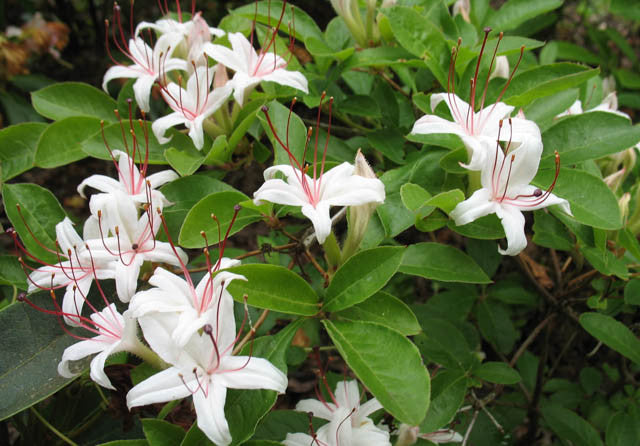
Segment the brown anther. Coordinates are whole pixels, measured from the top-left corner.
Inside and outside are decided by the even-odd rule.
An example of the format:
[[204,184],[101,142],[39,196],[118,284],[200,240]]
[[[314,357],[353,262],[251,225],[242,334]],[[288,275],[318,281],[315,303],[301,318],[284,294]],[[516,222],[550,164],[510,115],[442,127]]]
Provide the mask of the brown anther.
[[540,189],[538,188],[534,190],[533,195],[535,197],[540,197],[543,193],[544,192]]
[[132,247],[133,250],[137,250],[139,246],[137,243],[133,243],[131,247]]

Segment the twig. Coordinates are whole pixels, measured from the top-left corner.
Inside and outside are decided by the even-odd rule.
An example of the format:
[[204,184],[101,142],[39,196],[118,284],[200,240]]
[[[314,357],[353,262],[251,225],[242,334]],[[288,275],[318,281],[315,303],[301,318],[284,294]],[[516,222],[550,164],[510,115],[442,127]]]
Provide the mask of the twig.
[[551,257],[555,273],[556,279],[556,290],[562,290],[563,285],[563,281],[562,272],[557,253],[555,249],[550,249]]
[[311,254],[308,249],[304,252],[304,253],[308,259],[314,267],[322,276],[325,280],[325,284],[329,282],[329,277],[327,273],[315,259]]
[[79,446],[52,425],[36,410],[34,406],[31,406],[30,409],[35,416],[51,431],[63,441],[71,446]]
[[483,411],[489,418],[500,433],[504,435],[505,432],[504,429],[501,425],[495,418],[488,410],[482,401],[482,400],[478,399],[472,389],[471,394],[472,396],[479,406]]
[[236,355],[243,347],[255,334],[257,330],[264,322],[269,313],[269,309],[265,309],[261,314],[256,322],[249,331],[240,342],[234,348],[231,355]]
[[520,357],[526,350],[531,343],[532,343],[542,330],[556,315],[555,313],[548,316],[541,322],[536,326],[527,338],[522,344],[516,352],[510,361],[508,365],[513,368],[517,361]]
[[474,412],[472,419],[468,427],[466,432],[461,446],[466,446],[467,442],[469,438],[474,425],[479,413],[479,411],[477,408]]

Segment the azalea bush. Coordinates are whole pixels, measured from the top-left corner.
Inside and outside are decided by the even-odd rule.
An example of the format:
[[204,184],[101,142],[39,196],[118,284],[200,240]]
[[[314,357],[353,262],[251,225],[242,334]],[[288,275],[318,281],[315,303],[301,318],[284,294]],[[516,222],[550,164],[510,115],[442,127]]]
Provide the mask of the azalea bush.
[[[589,23],[591,47],[549,38],[562,1],[509,0],[496,9],[486,1],[331,0],[334,16],[322,27],[297,4],[265,0],[232,8],[219,23],[210,23],[205,5],[158,2],[157,16],[138,19],[137,4],[114,4],[106,27],[106,52],[111,62],[100,85],[53,81],[31,92],[30,113],[8,115],[12,124],[0,130],[4,239],[1,263],[0,417],[6,444],[203,445],[310,446],[445,444],[482,445],[537,444],[607,446],[640,444],[640,351],[636,312],[640,299],[640,197],[637,161],[640,127],[633,124],[640,102],[637,56],[622,34]],[[40,173],[50,180],[81,169],[71,200],[46,182],[31,183]],[[25,85],[14,71],[5,76],[15,85]]]

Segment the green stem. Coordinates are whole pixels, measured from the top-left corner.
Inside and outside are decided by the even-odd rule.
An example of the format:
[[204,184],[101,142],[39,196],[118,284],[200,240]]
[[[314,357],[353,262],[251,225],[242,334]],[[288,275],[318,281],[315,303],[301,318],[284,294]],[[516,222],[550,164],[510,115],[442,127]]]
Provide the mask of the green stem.
[[482,188],[481,179],[481,172],[479,171],[469,171],[468,174],[468,195],[470,195],[477,190]]
[[214,141],[217,136],[225,134],[225,131],[219,125],[215,123],[212,119],[208,118],[203,121],[203,129]]
[[155,368],[159,370],[163,370],[168,368],[168,364],[163,361],[157,354],[148,347],[138,340],[137,344],[130,347],[133,347],[127,350],[131,353],[137,356],[150,365]]
[[70,439],[52,425],[36,410],[34,406],[30,407],[30,408],[34,415],[50,430],[63,441],[72,446],[77,446],[77,444]]

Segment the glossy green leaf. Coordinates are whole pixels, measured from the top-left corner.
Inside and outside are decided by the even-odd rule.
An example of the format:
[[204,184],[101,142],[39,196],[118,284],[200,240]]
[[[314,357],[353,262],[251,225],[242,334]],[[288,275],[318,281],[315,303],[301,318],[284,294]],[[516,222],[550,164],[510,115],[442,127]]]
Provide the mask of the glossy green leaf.
[[[118,123],[109,124],[104,126],[104,135],[99,126],[94,134],[83,142],[82,147],[85,153],[95,158],[106,160],[111,160],[111,156],[105,142],[106,139],[108,146],[111,150],[119,150],[127,153],[127,146],[131,154],[133,147],[133,136],[131,135],[129,125],[123,122],[122,124]],[[169,143],[163,145],[158,142],[151,128],[151,122],[146,122],[144,131],[140,125],[134,123],[135,136],[137,141],[136,160],[143,161],[147,147],[149,154],[149,163],[154,164],[167,164],[164,154],[165,150],[170,147],[175,147],[179,149],[193,145],[190,139],[187,135],[177,131],[169,130],[166,136],[173,136]],[[147,146],[145,139],[145,132],[149,141]],[[127,142],[123,141],[123,130]]]
[[[574,219],[583,224],[597,228],[609,230],[619,229],[622,225],[620,213],[616,197],[601,179],[585,171],[566,168],[561,168],[553,193],[558,196],[569,201]],[[553,182],[555,171],[546,170],[540,170],[532,183],[544,190]]]
[[455,369],[467,371],[472,368],[474,362],[469,345],[463,334],[458,327],[451,322],[447,320],[429,315],[420,317],[420,323],[424,331],[414,338],[416,344],[427,361],[437,363],[451,369]]
[[180,446],[213,446],[214,444],[199,428],[196,421],[190,428],[180,444]]
[[205,160],[205,156],[200,152],[194,149],[190,150],[179,150],[174,147],[171,147],[165,150],[164,155],[170,166],[182,177],[188,176],[192,174],[202,165]]
[[616,412],[610,419],[606,428],[606,446],[625,446],[637,444],[640,444],[640,427],[638,424],[638,416],[634,416],[621,412]]
[[[224,191],[211,194],[203,198],[194,205],[186,216],[179,235],[179,245],[188,248],[201,248],[207,245],[200,232],[205,231],[209,245],[217,244],[219,240],[219,232],[224,235],[234,216],[234,206],[249,199],[246,195],[236,191]],[[246,209],[241,209],[238,214],[233,225],[230,230],[229,235],[233,235],[246,226],[260,219],[260,213],[254,210]],[[212,213],[217,217],[218,222],[211,218]]]
[[398,164],[403,164],[404,152],[403,148],[404,144],[404,139],[402,134],[396,128],[387,128],[389,129],[378,130],[368,134],[367,138],[372,147],[381,152],[386,157]]
[[285,267],[267,264],[249,264],[235,267],[228,270],[236,274],[240,274],[246,277],[247,281],[235,280],[229,284],[228,289],[237,301],[243,302],[243,294],[248,296],[248,304],[252,306],[286,313],[313,316],[319,311],[320,307],[316,293],[305,280]]
[[27,281],[25,273],[16,256],[8,255],[0,255],[0,284],[9,285],[15,285],[18,289],[27,290]]
[[11,126],[0,130],[0,151],[1,177],[3,182],[7,181],[16,176],[30,169],[34,166],[38,140],[47,127],[45,123],[25,123]]
[[326,291],[325,300],[323,310],[331,312],[345,309],[363,301],[377,292],[388,282],[398,269],[402,260],[404,252],[404,247],[390,247],[386,246],[361,251],[348,259],[337,271]]
[[181,427],[163,420],[153,419],[143,419],[141,420],[146,439],[150,446],[172,446],[179,445],[185,436],[185,432]]
[[559,152],[561,162],[566,165],[592,159],[597,159],[632,147],[640,141],[640,126],[632,126],[629,120],[624,117],[612,113],[600,112],[590,112],[577,115],[569,116],[561,120],[544,132],[543,137],[544,150],[542,159],[548,158],[547,163],[551,163],[555,151]]
[[338,51],[335,50],[322,40],[320,40],[314,36],[310,36],[305,41],[305,46],[312,55],[316,57],[326,57],[342,61],[348,58],[355,52],[355,48],[351,47]]
[[570,441],[575,445],[588,446],[603,446],[602,440],[594,427],[574,412],[563,407],[554,405],[549,405],[542,408],[541,411],[544,419],[555,433],[561,438],[565,440]]
[[460,202],[464,201],[464,193],[459,189],[454,189],[447,191],[443,192],[436,195],[431,198],[424,203],[427,206],[433,206],[438,208],[447,213],[450,213]]
[[[24,183],[26,184],[5,184],[3,188],[3,195],[5,211],[14,228],[17,232],[26,248],[37,257],[51,263],[55,263],[59,260],[56,254],[45,250],[40,243],[54,250],[56,237],[55,226],[65,218],[65,212],[53,194],[48,190],[34,184]],[[30,232],[25,225],[16,206],[20,205],[22,216],[28,225]],[[34,240],[35,235],[39,243]]]
[[501,8],[494,14],[491,17],[488,24],[490,27],[499,31],[508,31],[516,28],[521,24],[528,20],[532,19],[554,9],[559,8],[562,4],[562,0],[538,0],[534,1],[524,0],[509,0],[501,6]]
[[[270,390],[257,390],[229,389],[225,405],[225,415],[229,425],[232,438],[232,446],[239,445],[252,437],[260,420],[266,415],[275,403],[277,396],[277,392]],[[285,373],[287,372],[286,353],[295,334],[301,326],[302,320],[291,323],[275,335],[257,338],[254,342],[246,345],[240,354],[253,356],[266,359]]]
[[527,105],[535,99],[554,94],[579,85],[591,78],[599,74],[599,68],[591,69],[577,64],[565,63],[557,63],[549,65],[539,66],[530,69],[515,76],[507,89],[503,99],[508,104],[518,107],[522,107]]
[[399,271],[408,274],[420,276],[429,279],[447,282],[484,283],[490,283],[491,281],[477,264],[465,253],[451,246],[436,243],[426,242],[409,246],[405,252]]
[[68,117],[77,116],[93,117],[110,122],[117,120],[114,110],[118,107],[116,101],[100,90],[88,84],[73,82],[52,84],[31,94],[33,106],[41,115],[53,120],[60,120]]
[[[6,359],[0,362],[0,421],[27,408],[53,394],[71,381],[58,375],[57,366],[65,349],[76,341],[70,336],[66,335],[59,325],[58,319],[54,316],[39,312],[24,303],[18,302],[0,310],[0,326],[9,328],[0,339],[0,356]],[[54,309],[48,292],[29,296],[33,302],[48,309]]]
[[200,174],[177,179],[165,185],[161,188],[162,192],[169,201],[173,203],[172,205],[163,209],[163,214],[173,238],[177,238],[178,231],[179,231],[189,210],[202,198],[210,194],[223,191],[234,190],[232,187],[221,181],[205,175]]
[[[300,411],[290,410],[275,410],[268,413],[261,421],[257,428],[253,438],[256,440],[270,440],[283,441],[286,437],[288,433],[303,432],[308,432],[309,428],[309,418],[308,414]],[[315,432],[322,425],[326,424],[327,421],[313,416],[312,421]]]
[[[277,138],[275,137],[266,117],[264,112],[260,111],[258,116],[263,128],[271,143],[274,153],[274,165],[278,165],[282,164],[289,165],[289,157],[287,153],[279,143],[278,138],[282,143],[286,145],[288,140],[288,148],[298,161],[302,164],[302,157],[304,152],[307,130],[302,120],[293,112],[289,121],[289,109],[275,100],[267,104],[268,110],[267,112],[276,132]],[[313,141],[311,141],[307,154],[313,156]],[[289,134],[287,136],[287,122],[289,122]]]
[[229,161],[233,152],[227,140],[226,135],[219,135],[214,141],[212,145],[203,162],[203,164],[208,165],[217,165]]
[[413,55],[404,48],[397,46],[382,46],[374,48],[367,48],[356,52],[344,62],[343,70],[366,67],[378,67],[408,64],[407,59],[414,59],[411,63],[417,62],[421,67],[425,65],[421,62],[415,60]]
[[640,305],[640,279],[632,279],[625,285],[624,290],[624,300],[626,304],[635,305]]
[[384,408],[401,422],[416,425],[422,421],[429,406],[430,394],[429,375],[416,346],[398,332],[382,325],[367,322],[337,321],[322,320],[325,328],[345,361],[363,383],[380,402]]
[[509,313],[506,308],[502,303],[490,300],[485,300],[478,303],[476,314],[480,330],[485,339],[494,345],[498,350],[504,354],[508,354],[513,348],[518,336]]
[[559,220],[543,210],[538,210],[534,212],[534,222],[533,229],[534,233],[533,240],[538,245],[558,250],[571,251],[576,243],[572,239],[568,230]]
[[[323,33],[313,19],[304,11],[298,7],[287,3],[284,12],[282,24],[279,31],[288,32],[287,23],[295,23],[295,27],[291,27],[295,32],[295,38],[304,41],[309,37],[313,37],[322,41],[324,40]],[[274,0],[270,2],[264,1],[257,2],[258,10],[257,16],[255,13],[255,5],[252,3],[233,10],[231,14],[236,14],[251,20],[256,19],[259,23],[271,26],[274,26],[280,16],[283,6],[282,1]]]
[[604,344],[636,363],[640,366],[640,341],[627,326],[609,316],[599,313],[591,312],[582,314],[579,321],[581,326],[589,333]]
[[458,410],[463,403],[467,387],[467,378],[461,371],[445,370],[437,373],[431,382],[432,387],[431,398],[431,402],[425,418],[420,427],[420,432],[433,432],[448,425],[453,419]]
[[362,302],[347,309],[335,313],[334,316],[344,319],[354,321],[361,321],[378,323],[394,329],[407,336],[417,334],[421,329],[416,317],[408,306],[399,299],[383,291],[380,291]]
[[403,205],[400,193],[391,193],[386,196],[384,204],[377,207],[376,211],[385,230],[385,234],[389,237],[394,237],[407,229],[413,225],[415,220],[414,213],[410,211]]
[[47,128],[42,134],[38,142],[35,158],[35,165],[39,167],[50,168],[61,166],[77,161],[86,157],[88,155],[82,150],[83,141],[90,137],[100,130],[100,119],[92,117],[84,117],[81,116],[65,118],[51,124]]
[[507,364],[502,362],[489,361],[482,364],[473,372],[474,376],[489,382],[496,384],[502,384],[507,385],[516,384],[522,380],[518,372]]
[[452,220],[448,222],[448,227],[454,231],[466,237],[487,240],[493,240],[505,237],[504,230],[498,217],[494,214],[490,214],[465,225],[459,226]]
[[431,194],[420,186],[412,183],[407,183],[401,186],[400,193],[401,199],[406,208],[412,211],[416,211],[422,207],[423,207],[427,200],[429,200],[432,196]]

